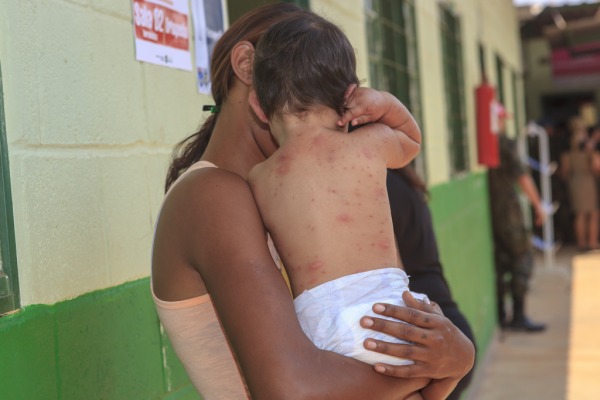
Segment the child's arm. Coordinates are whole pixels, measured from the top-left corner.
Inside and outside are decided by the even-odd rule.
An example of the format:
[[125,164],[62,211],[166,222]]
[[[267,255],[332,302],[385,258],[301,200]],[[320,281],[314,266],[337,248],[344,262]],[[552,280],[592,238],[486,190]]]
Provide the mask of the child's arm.
[[[387,146],[391,156],[389,160],[388,168],[398,168],[405,165],[417,156],[420,149],[421,133],[416,121],[404,105],[395,97],[389,93],[367,88],[360,88],[353,84],[348,87],[345,96],[347,109],[338,122],[339,127],[349,123],[354,126],[370,123],[379,123],[390,128],[394,137],[399,140],[397,149],[393,146]],[[371,124],[370,128],[377,128]],[[390,132],[383,130],[383,134]]]
[[378,122],[388,126],[393,129],[402,131],[411,139],[420,144],[421,142],[421,132],[413,116],[403,104],[395,97],[389,93],[365,87],[357,87],[354,83],[348,87],[345,95],[346,101],[346,111],[338,122],[339,127],[349,123],[353,126],[357,126],[371,122]]

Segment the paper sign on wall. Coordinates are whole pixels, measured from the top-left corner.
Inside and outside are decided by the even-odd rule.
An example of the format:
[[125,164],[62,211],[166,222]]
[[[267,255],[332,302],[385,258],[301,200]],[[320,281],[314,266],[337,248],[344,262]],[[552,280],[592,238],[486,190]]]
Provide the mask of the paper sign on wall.
[[136,59],[141,61],[189,71],[192,67],[189,41],[190,35],[188,19],[189,15],[188,0],[132,0],[133,14],[133,19],[135,31]]
[[224,32],[224,17],[222,0],[191,0],[191,4],[194,28],[195,48],[195,58],[198,90],[200,93],[209,94],[211,90],[210,71],[210,58],[215,44]]

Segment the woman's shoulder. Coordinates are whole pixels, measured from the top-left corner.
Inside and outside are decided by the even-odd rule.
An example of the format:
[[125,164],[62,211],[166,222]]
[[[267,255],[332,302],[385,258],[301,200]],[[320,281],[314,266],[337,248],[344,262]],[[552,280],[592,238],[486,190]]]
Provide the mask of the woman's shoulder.
[[223,201],[241,196],[238,200],[243,200],[243,195],[251,194],[249,186],[245,179],[238,175],[230,171],[219,168],[200,168],[189,172],[175,183],[164,198],[163,208],[171,206],[199,209],[203,206],[223,204]]
[[176,221],[179,229],[198,224],[206,220],[207,215],[223,213],[233,209],[242,210],[255,206],[252,194],[248,184],[241,176],[222,168],[208,167],[186,171],[171,187],[165,196],[160,209],[159,222]]

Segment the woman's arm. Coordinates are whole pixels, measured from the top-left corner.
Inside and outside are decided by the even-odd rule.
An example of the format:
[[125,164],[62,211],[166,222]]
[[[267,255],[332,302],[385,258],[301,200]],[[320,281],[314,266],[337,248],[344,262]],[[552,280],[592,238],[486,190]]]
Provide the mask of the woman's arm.
[[186,243],[184,248],[189,258],[201,274],[244,375],[254,400],[271,399],[362,399],[373,398],[385,400],[403,398],[423,387],[429,379],[399,379],[376,373],[370,365],[330,352],[317,349],[303,333],[296,316],[290,292],[268,251],[264,229],[251,192],[246,182],[237,176],[222,170],[211,169],[196,173],[195,181],[171,199],[174,203],[181,201],[180,206],[191,210],[184,220]]

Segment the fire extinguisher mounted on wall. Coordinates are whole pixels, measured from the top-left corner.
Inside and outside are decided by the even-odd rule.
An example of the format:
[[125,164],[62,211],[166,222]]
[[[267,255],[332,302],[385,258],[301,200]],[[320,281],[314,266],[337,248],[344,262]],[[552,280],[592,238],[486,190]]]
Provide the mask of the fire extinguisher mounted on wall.
[[478,164],[493,168],[498,167],[500,162],[499,155],[498,136],[498,119],[500,110],[502,106],[495,100],[495,88],[488,83],[484,76],[482,83],[475,89],[477,128],[477,138]]

